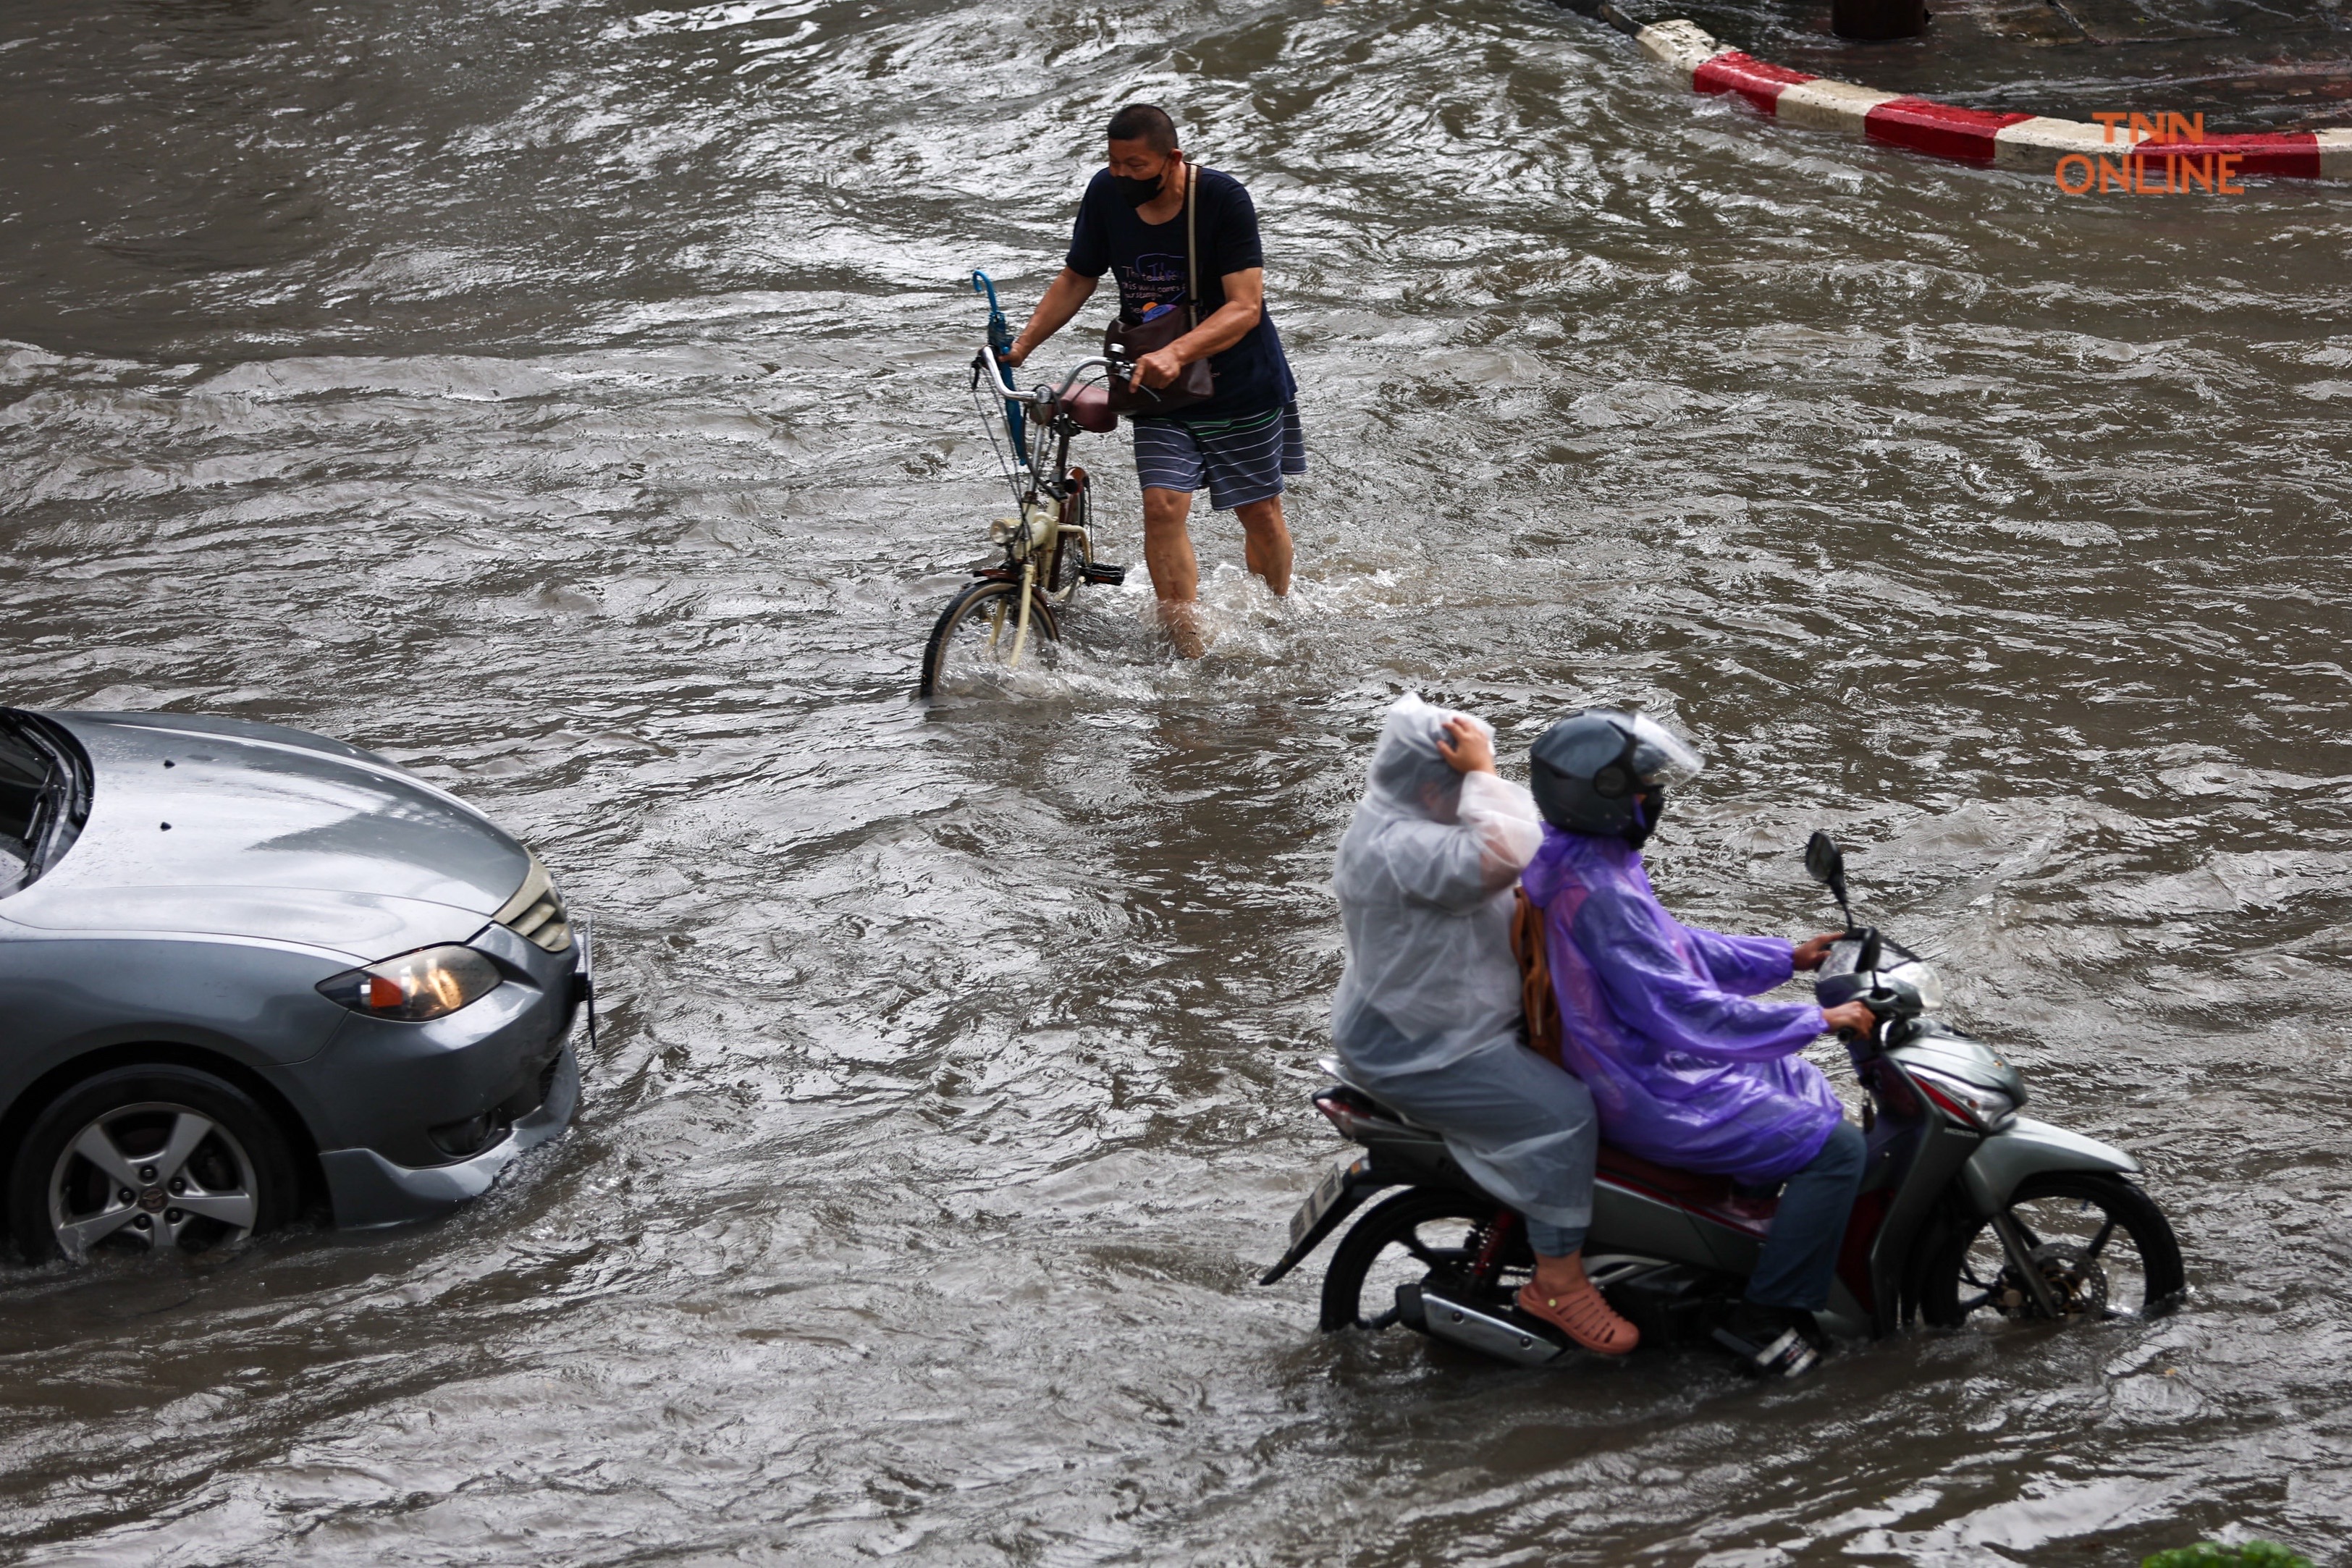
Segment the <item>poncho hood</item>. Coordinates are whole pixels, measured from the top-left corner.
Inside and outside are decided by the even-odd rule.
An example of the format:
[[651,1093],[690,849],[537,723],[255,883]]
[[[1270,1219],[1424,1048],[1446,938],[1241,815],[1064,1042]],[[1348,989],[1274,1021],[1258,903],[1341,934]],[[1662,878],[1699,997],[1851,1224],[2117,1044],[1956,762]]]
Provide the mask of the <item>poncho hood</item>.
[[1463,774],[1447,763],[1436,747],[1444,723],[1457,716],[1409,694],[1391,707],[1368,771],[1367,788],[1338,850],[1332,881],[1346,933],[1347,963],[1334,1004],[1333,1036],[1343,1058],[1363,1068],[1386,1071],[1426,1070],[1517,1036],[1520,1023],[1519,975],[1508,944],[1513,882],[1539,841],[1539,819],[1527,790],[1487,773]]

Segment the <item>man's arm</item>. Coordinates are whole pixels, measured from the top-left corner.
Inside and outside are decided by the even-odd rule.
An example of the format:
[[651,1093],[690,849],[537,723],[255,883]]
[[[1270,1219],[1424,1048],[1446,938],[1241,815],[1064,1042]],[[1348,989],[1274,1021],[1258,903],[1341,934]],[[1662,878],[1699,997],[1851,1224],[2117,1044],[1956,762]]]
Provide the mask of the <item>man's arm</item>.
[[1091,296],[1099,281],[1066,266],[1045,293],[1028,322],[1013,341],[1007,357],[1011,365],[1022,364],[1031,352],[1052,337],[1075,316]]
[[1256,326],[1263,314],[1264,270],[1260,266],[1222,275],[1224,303],[1197,327],[1163,349],[1139,358],[1132,384],[1159,388],[1174,382],[1186,364],[1230,349]]

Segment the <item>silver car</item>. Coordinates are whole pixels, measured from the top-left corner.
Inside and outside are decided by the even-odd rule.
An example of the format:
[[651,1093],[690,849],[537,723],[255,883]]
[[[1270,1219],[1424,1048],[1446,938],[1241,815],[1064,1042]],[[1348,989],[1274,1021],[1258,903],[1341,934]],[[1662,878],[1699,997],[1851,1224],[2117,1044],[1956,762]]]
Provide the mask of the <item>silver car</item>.
[[578,1064],[567,1040],[590,991],[587,942],[536,857],[470,806],[375,755],[315,734],[258,723],[165,713],[35,712],[0,708],[0,1158],[9,1232],[27,1258],[224,1246],[306,1214],[358,1227],[428,1218],[483,1192],[518,1154],[563,1131],[578,1099]]

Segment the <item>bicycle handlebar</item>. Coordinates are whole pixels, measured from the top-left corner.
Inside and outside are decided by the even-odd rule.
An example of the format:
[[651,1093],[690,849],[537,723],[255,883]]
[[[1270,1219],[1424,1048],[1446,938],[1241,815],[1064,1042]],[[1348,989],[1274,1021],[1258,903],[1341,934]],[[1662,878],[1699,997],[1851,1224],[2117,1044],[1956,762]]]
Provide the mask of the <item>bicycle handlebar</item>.
[[999,369],[994,355],[984,348],[975,358],[995,395],[1009,401],[1025,403],[1042,408],[1050,406],[1066,395],[1081,377],[1097,369],[1108,369],[1111,363],[1108,358],[1098,357],[1082,361],[1067,374],[1058,387],[1040,385],[1026,392],[1019,391],[1008,384]]

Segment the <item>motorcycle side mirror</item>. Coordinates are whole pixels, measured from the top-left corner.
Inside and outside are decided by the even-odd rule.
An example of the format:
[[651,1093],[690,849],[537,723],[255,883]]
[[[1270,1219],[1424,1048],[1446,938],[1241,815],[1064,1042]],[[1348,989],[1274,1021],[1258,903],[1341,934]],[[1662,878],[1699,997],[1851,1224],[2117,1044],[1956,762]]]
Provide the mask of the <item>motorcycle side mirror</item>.
[[1871,927],[1863,933],[1862,944],[1853,968],[1857,973],[1874,973],[1879,966],[1882,955],[1882,939],[1876,929]]
[[[1811,836],[1804,852],[1804,862],[1809,874],[1832,892],[1837,902],[1850,933],[1853,928],[1845,879],[1843,854],[1839,846],[1826,832],[1817,831]],[[1874,956],[1872,963],[1856,965],[1864,969],[1874,967]]]

